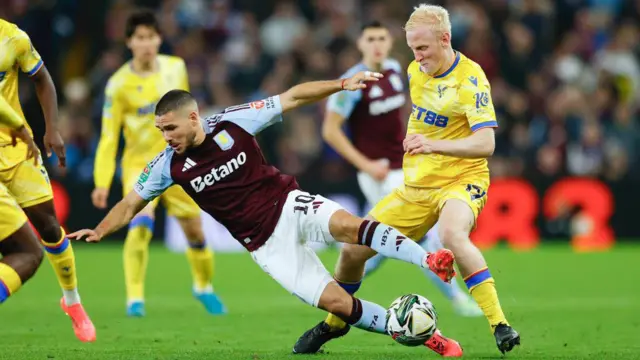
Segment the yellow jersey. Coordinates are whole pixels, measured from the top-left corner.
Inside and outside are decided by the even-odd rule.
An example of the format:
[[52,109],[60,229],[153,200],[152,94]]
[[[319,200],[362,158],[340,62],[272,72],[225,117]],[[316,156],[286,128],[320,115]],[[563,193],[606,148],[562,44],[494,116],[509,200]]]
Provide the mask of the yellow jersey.
[[[18,90],[18,72],[19,70],[31,76],[35,74],[42,68],[43,64],[42,60],[39,54],[32,45],[28,35],[14,24],[0,18],[0,94],[17,114],[24,120],[24,115],[20,104]],[[11,138],[8,128],[0,128],[0,146],[11,143]],[[26,122],[25,124],[31,133],[33,133]]]
[[[450,69],[438,76],[431,76],[422,71],[419,63],[413,61],[408,67],[408,73],[412,110],[407,127],[407,134],[421,134],[430,139],[462,139],[470,136],[479,129],[498,126],[492,101],[490,85],[483,71],[479,65],[457,51],[456,57]],[[423,154],[413,155],[405,154],[403,161],[405,184],[412,187],[429,188],[441,188],[459,180],[471,177],[489,182],[489,171],[486,159],[472,159],[460,158],[438,154]]]
[[122,167],[136,167],[141,169],[160,152],[167,146],[161,133],[155,126],[155,107],[160,98],[169,91],[175,89],[188,90],[188,77],[184,61],[178,57],[163,55],[157,55],[158,71],[144,77],[133,71],[131,62],[125,63],[108,81],[105,92],[105,102],[103,106],[101,135],[95,159],[94,174],[94,182],[96,187],[109,188],[111,184],[116,168],[116,156],[119,143],[121,127],[124,129],[125,146],[122,158]]

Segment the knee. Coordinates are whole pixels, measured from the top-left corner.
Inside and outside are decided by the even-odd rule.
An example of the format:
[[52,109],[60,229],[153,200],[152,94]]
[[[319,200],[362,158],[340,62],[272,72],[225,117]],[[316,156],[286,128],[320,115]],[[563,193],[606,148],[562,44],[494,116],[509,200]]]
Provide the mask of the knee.
[[337,241],[345,243],[358,244],[358,234],[359,228],[363,220],[345,211],[341,210],[336,212],[330,219],[329,228],[330,233]]
[[189,244],[194,245],[202,245],[205,241],[204,234],[202,228],[201,220],[199,216],[195,217],[183,218],[178,218],[178,221]]
[[183,229],[186,238],[189,243],[198,245],[203,244],[205,240],[204,238],[204,234],[201,227],[199,226],[189,226]]
[[455,249],[459,247],[464,245],[468,241],[468,234],[464,230],[451,226],[441,226],[440,231],[440,239],[444,247],[455,252]]
[[36,229],[42,239],[45,243],[54,244],[60,241],[62,236],[62,232],[59,224],[55,216],[48,216]]

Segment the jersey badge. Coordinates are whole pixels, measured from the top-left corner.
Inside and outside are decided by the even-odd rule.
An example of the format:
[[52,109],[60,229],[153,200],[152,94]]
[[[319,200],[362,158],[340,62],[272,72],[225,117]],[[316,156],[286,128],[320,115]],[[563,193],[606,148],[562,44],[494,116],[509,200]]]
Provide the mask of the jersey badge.
[[222,130],[214,136],[214,140],[223,151],[225,151],[231,149],[234,144],[234,140],[229,134],[226,130]]
[[445,91],[447,90],[448,86],[441,84],[437,86],[437,90],[438,92],[439,98],[442,98],[444,94]]

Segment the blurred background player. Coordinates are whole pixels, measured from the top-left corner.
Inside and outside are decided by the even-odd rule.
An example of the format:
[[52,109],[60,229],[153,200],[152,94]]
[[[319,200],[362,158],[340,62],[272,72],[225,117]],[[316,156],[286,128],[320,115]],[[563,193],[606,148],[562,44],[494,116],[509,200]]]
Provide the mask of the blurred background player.
[[[397,61],[388,57],[392,44],[392,38],[388,29],[377,20],[363,26],[357,45],[362,54],[362,61],[347,71],[342,77],[348,77],[352,74],[365,69],[382,72],[386,77],[366,89],[352,92],[343,91],[333,95],[329,98],[323,126],[323,137],[333,148],[359,170],[357,177],[360,189],[371,206],[375,205],[394,189],[402,185],[404,181],[402,166],[403,152],[402,143],[406,132],[403,109],[405,104],[405,72]],[[470,296],[460,288],[454,278],[451,283],[446,283],[430,271],[423,271],[452,303],[456,312],[464,316],[481,316],[482,312]],[[442,247],[436,231],[432,231],[429,238],[418,239],[426,250],[434,252]],[[367,261],[364,274],[369,275],[380,266],[385,258],[379,254]],[[326,322],[331,326],[343,327],[342,321],[330,315]],[[352,143],[342,129],[346,120],[353,140]],[[346,284],[356,288],[360,284]],[[334,326],[333,321],[340,322]]]
[[[127,45],[133,55],[133,59],[122,66],[108,81],[102,119],[102,131],[95,159],[94,176],[95,189],[92,194],[92,201],[95,206],[102,209],[106,208],[109,190],[116,168],[116,159],[121,129],[124,128],[125,147],[122,158],[122,172],[123,194],[131,192],[141,172],[159,151],[165,147],[162,135],[154,126],[154,112],[157,101],[168,91],[174,88],[188,90],[188,78],[184,61],[178,57],[158,54],[162,40],[160,28],[153,12],[142,10],[131,15],[126,22]],[[193,277],[193,293],[211,315],[225,313],[226,308],[213,290],[212,284],[213,272],[213,252],[206,246],[200,218],[200,208],[180,187],[174,186],[166,191],[161,198],[169,214],[176,217],[189,242],[187,254]],[[132,316],[144,316],[144,286],[148,257],[148,247],[153,234],[154,212],[158,202],[157,198],[135,216],[130,224],[124,247],[124,266],[127,302],[127,315]]]
[[[96,337],[95,328],[83,307],[78,293],[75,260],[73,249],[56,216],[53,201],[53,193],[46,170],[39,155],[36,162],[26,160],[28,144],[20,140],[16,146],[12,146],[12,138],[9,131],[3,128],[0,132],[0,182],[4,184],[11,195],[24,211],[42,239],[46,255],[51,263],[63,293],[60,306],[71,318],[75,334],[82,341],[94,341]],[[48,156],[55,152],[61,167],[65,167],[65,158],[64,143],[57,130],[57,119],[58,115],[57,98],[55,86],[39,54],[32,44],[28,35],[14,24],[0,19],[0,94],[20,117],[24,119],[18,92],[18,69],[30,76],[34,83],[37,96],[41,106],[46,125],[44,144]],[[25,120],[25,127],[31,135],[31,130]]]
[[[413,52],[415,60],[408,67],[410,93],[413,110],[409,119],[407,135],[403,142],[404,158],[404,184],[389,194],[372,209],[369,216],[377,221],[389,224],[410,238],[419,239],[438,222],[438,230],[444,246],[454,252],[460,271],[471,294],[487,318],[499,350],[504,353],[520,343],[520,336],[509,324],[503,312],[498,298],[494,280],[480,251],[469,239],[469,233],[475,226],[477,218],[487,199],[486,192],[489,186],[489,171],[486,159],[492,155],[495,147],[494,128],[498,126],[490,94],[490,85],[481,67],[451,47],[451,26],[448,13],[443,7],[423,4],[415,8],[405,26],[407,43]],[[361,282],[365,261],[376,255],[372,250],[347,244],[342,248],[335,275],[337,279],[353,284]],[[325,326],[321,323],[304,334],[295,345],[317,349],[329,340],[346,334],[349,328],[346,324],[339,328]],[[355,286],[349,290],[355,292],[359,287]]]
[[[12,295],[19,290],[22,285],[35,274],[42,261],[43,253],[36,236],[29,225],[26,216],[15,200],[11,196],[5,186],[0,183],[0,234],[0,253],[3,257],[0,261],[0,303],[4,302]],[[25,152],[25,161],[38,162],[39,151],[24,121],[8,104],[4,98],[0,96],[0,125],[9,129],[12,142],[9,146],[17,146],[18,139],[24,144],[23,148]]]

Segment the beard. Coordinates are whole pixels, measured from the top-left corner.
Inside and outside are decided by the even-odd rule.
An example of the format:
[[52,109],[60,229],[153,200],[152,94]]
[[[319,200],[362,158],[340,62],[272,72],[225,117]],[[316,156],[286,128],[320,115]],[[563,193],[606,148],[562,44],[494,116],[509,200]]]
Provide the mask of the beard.
[[196,132],[193,132],[187,135],[186,148],[189,149],[194,147],[195,143],[196,136]]

